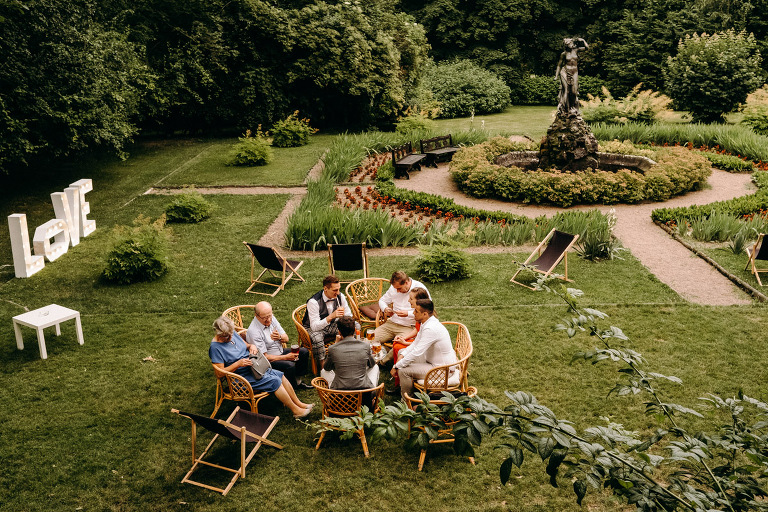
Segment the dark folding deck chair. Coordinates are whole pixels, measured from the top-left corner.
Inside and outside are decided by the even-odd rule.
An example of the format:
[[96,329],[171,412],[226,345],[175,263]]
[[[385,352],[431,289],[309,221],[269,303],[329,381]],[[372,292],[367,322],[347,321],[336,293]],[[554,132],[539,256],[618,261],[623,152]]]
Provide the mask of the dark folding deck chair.
[[[571,282],[568,278],[567,252],[575,243],[580,235],[573,235],[559,231],[553,228],[523,264],[516,263],[521,266],[511,278],[512,282],[533,290],[533,287],[515,280],[518,274],[524,270],[528,270],[549,276],[562,259],[564,261],[564,276],[560,277],[563,280]],[[538,255],[537,260],[530,261]],[[546,248],[541,251],[546,243]]]
[[758,268],[756,265],[756,261],[768,261],[768,245],[764,244],[764,234],[761,233],[753,246],[745,249],[749,257],[745,270],[750,270],[757,280],[760,286],[763,286],[759,274],[768,272],[768,268]]
[[[353,244],[328,244],[330,274],[335,274],[339,271],[357,271],[362,270],[363,274],[362,278],[368,278],[368,262],[365,242]],[[341,283],[350,283],[355,279],[339,281]]]
[[[193,466],[183,478],[181,483],[187,483],[219,492],[225,496],[240,477],[244,478],[246,467],[263,443],[281,450],[281,445],[267,439],[268,435],[277,423],[280,418],[253,413],[237,407],[226,420],[220,420],[172,409],[171,411],[192,420],[192,432],[191,437]],[[227,467],[202,460],[220,436],[240,442],[240,468]],[[233,477],[225,488],[220,488],[195,481],[190,478],[200,465],[204,465],[233,473]],[[197,424],[216,434],[198,458],[196,454],[196,442]],[[246,446],[248,442],[256,443],[246,457]]]
[[[293,260],[289,260],[285,258],[274,248],[243,242],[251,254],[251,272],[250,276],[251,282],[250,286],[246,289],[246,293],[251,293],[272,296],[273,298],[281,289],[282,291],[289,280],[298,280],[304,282],[304,278],[297,272],[304,261]],[[271,294],[263,292],[253,291],[255,284],[260,284],[277,288]],[[281,280],[280,285],[260,280],[266,272],[270,273],[272,277]],[[262,271],[254,280],[254,272],[256,261],[263,267]]]

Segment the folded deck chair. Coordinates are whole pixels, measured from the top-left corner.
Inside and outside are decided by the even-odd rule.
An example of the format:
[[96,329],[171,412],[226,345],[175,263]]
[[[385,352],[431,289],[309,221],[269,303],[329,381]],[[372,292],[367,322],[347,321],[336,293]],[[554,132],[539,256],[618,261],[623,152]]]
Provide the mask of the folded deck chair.
[[[187,483],[219,492],[226,495],[238,479],[245,476],[245,468],[263,443],[281,450],[281,445],[267,439],[269,434],[280,418],[256,414],[237,407],[226,420],[220,420],[172,409],[171,411],[192,420],[192,432],[191,437],[193,466],[183,478],[181,483]],[[235,469],[202,460],[208,453],[214,443],[220,436],[240,442],[240,467]],[[190,478],[200,465],[204,465],[233,473],[233,477],[225,488],[220,488],[195,481]],[[216,434],[198,458],[196,454],[196,442],[197,424]],[[246,446],[248,442],[257,443],[246,457]]]
[[[328,244],[330,274],[335,274],[339,271],[357,271],[362,270],[363,274],[362,278],[368,278],[368,264],[366,247],[366,243],[358,243],[354,244]],[[341,283],[349,283],[353,281],[341,281]]]
[[[522,265],[512,277],[510,281],[533,290],[533,287],[515,280],[518,274],[524,270],[529,270],[543,274],[546,276],[552,273],[561,260],[564,260],[564,276],[560,278],[566,281],[571,281],[568,277],[567,252],[575,243],[578,239],[580,235],[573,235],[559,231],[553,228]],[[531,260],[538,255],[537,259],[531,263]],[[546,248],[541,251],[546,243]]]
[[[281,290],[283,290],[287,282],[292,279],[304,282],[304,278],[297,272],[304,261],[293,260],[289,260],[281,256],[279,252],[274,248],[243,242],[251,254],[251,285],[246,289],[246,293],[250,293],[266,295],[273,297]],[[277,288],[271,294],[252,290],[256,284],[260,284]],[[269,271],[272,277],[281,280],[280,284],[261,281],[262,276]],[[254,272],[256,261],[263,267],[262,271],[254,280]]]
[[768,261],[768,246],[763,243],[764,238],[764,234],[761,233],[753,246],[745,249],[749,257],[745,270],[750,270],[757,280],[760,286],[763,286],[759,274],[768,272],[768,268],[757,268],[756,263],[757,260],[764,261]]

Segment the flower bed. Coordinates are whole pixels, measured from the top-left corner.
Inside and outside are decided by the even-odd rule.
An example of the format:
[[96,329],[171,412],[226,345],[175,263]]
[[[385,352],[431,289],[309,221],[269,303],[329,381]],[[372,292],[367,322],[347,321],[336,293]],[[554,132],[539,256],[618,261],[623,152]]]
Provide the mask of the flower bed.
[[703,156],[680,147],[655,148],[651,151],[657,164],[644,173],[621,170],[617,172],[590,170],[578,172],[542,171],[527,171],[514,167],[503,167],[494,163],[497,157],[510,152],[520,150],[519,145],[501,137],[497,137],[477,146],[460,150],[454,157],[451,167],[452,177],[462,191],[475,197],[491,197],[509,201],[540,204],[551,204],[563,207],[579,204],[599,204],[636,203],[644,200],[663,201],[674,195],[701,188],[711,172],[708,160]]

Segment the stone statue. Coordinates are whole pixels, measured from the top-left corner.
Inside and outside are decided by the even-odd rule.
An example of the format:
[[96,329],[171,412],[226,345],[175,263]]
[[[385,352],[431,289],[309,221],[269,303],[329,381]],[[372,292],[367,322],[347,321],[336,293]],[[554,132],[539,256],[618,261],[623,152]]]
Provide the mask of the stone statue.
[[560,84],[558,99],[559,100],[558,109],[566,113],[573,111],[578,112],[579,108],[578,99],[578,52],[588,49],[588,45],[584,39],[580,38],[564,38],[564,49],[557,64],[556,77],[559,78]]

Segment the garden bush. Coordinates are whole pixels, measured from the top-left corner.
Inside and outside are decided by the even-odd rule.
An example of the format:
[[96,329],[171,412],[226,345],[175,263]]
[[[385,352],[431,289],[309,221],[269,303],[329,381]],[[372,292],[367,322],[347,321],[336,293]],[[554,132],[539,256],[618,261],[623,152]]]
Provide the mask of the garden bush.
[[428,132],[436,127],[435,122],[420,113],[415,113],[402,118],[396,124],[396,132],[404,135],[416,131]]
[[677,55],[668,58],[664,72],[666,90],[673,99],[677,109],[689,111],[694,122],[723,122],[724,114],[734,110],[746,100],[748,94],[761,85],[762,81],[761,58],[754,35],[732,30],[711,34],[700,34],[686,35],[678,44]]
[[490,71],[486,70],[467,60],[460,60],[452,62],[437,64],[428,68],[424,79],[425,83],[433,92],[435,99],[440,103],[441,109],[440,117],[448,118],[469,116],[473,114],[489,114],[503,111],[510,103],[510,89],[503,81]]
[[209,218],[215,206],[208,201],[198,192],[193,190],[178,195],[166,206],[165,213],[168,222],[189,223],[196,223]]
[[580,172],[540,171],[527,171],[514,167],[502,167],[493,163],[494,159],[515,147],[513,143],[501,137],[497,137],[477,146],[460,150],[454,157],[451,169],[452,177],[461,190],[475,197],[494,197],[509,201],[540,204],[547,203],[565,207],[575,204],[595,204],[634,203],[644,200],[658,201],[701,187],[710,173],[708,162],[701,154],[681,148],[658,148],[653,150],[653,158],[658,163],[645,173],[622,170],[615,172],[589,170]]
[[309,136],[313,133],[317,132],[317,129],[312,128],[309,123],[309,118],[298,119],[298,109],[286,118],[275,123],[271,129],[272,141],[273,146],[282,148],[303,146],[309,144]]
[[704,152],[704,155],[710,162],[716,168],[730,172],[753,172],[755,169],[754,163],[750,161],[731,155],[712,152]]
[[435,245],[421,248],[421,255],[415,260],[415,274],[420,279],[429,283],[435,283],[454,280],[463,279],[470,277],[472,269],[469,257],[462,251],[458,248],[446,245]]
[[[511,88],[511,93],[510,97],[512,105],[547,105],[556,106],[558,102],[559,83],[557,79],[554,75],[536,75],[532,74],[521,78],[515,82],[509,84]],[[585,98],[590,94],[596,97],[601,96],[604,83],[601,79],[583,75],[579,75],[579,93],[580,97]]]
[[614,99],[607,88],[603,88],[603,98],[589,94],[586,101],[582,100],[581,110],[583,118],[590,123],[598,122],[613,123],[625,123],[631,121],[640,123],[649,124],[659,120],[672,111],[667,107],[671,102],[670,98],[660,93],[649,90],[639,90],[642,84],[638,84],[622,99]]
[[247,130],[243,137],[239,137],[239,141],[234,147],[234,155],[228,164],[236,166],[263,166],[269,164],[273,158],[273,152],[269,142],[259,127],[254,136],[250,130]]
[[156,280],[168,271],[168,233],[165,227],[165,215],[161,216],[157,221],[150,223],[148,218],[140,215],[136,220],[133,227],[123,226],[116,226],[112,235],[114,239],[113,246],[106,258],[106,266],[102,274],[106,280],[119,284],[129,284],[137,282]]
[[746,125],[751,127],[755,132],[764,135],[768,135],[768,86],[764,85],[747,96],[745,104],[742,110],[744,115],[741,122]]

